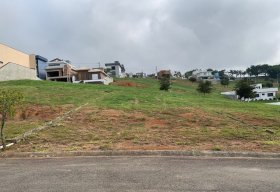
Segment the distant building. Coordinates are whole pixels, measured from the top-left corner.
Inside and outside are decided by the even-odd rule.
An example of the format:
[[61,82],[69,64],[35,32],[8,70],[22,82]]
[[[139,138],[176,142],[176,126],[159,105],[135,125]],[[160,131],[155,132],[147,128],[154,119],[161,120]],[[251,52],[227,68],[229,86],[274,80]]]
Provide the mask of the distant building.
[[212,71],[203,70],[199,69],[200,70],[196,70],[192,72],[192,77],[194,77],[198,80],[201,80],[212,79],[214,78],[214,74],[213,76]]
[[105,73],[103,68],[94,68],[90,69],[78,69],[76,70],[77,72],[76,76],[73,76],[73,83],[86,83],[99,84],[103,84],[107,85],[113,82],[113,80],[109,75]]
[[127,73],[126,76],[130,78],[134,77],[133,76],[133,73]]
[[157,76],[159,79],[164,78],[171,78],[171,71],[169,70],[162,70],[158,72],[157,75]]
[[[249,101],[262,100],[272,100],[276,99],[277,94],[278,90],[278,88],[264,88],[263,89],[262,84],[253,84],[252,87],[254,87],[253,92],[255,93],[255,97],[253,98],[245,99]],[[236,91],[230,91],[228,92],[222,92],[221,94],[227,97],[234,99],[238,99],[239,97],[236,93]],[[242,97],[241,100],[244,100]]]
[[108,74],[109,75],[113,77],[122,78],[126,77],[125,68],[123,64],[119,64],[121,63],[118,61],[113,62],[115,63],[107,63],[105,64],[106,70]]
[[43,80],[46,80],[46,73],[45,69],[47,65],[48,60],[45,58],[38,55],[35,56],[36,64],[36,71],[37,77]]
[[2,44],[0,44],[0,81],[16,80],[27,79],[37,80],[41,79],[45,79],[45,73],[44,69],[46,65],[47,61],[47,59],[41,56],[33,54],[27,54],[10,47]]
[[278,88],[264,88],[263,89],[262,84],[253,84],[255,85],[250,85],[254,87],[255,97],[253,100],[272,100],[276,98],[278,90]]
[[136,73],[135,76],[135,77],[140,78],[146,78],[147,76],[147,74],[143,72],[138,72],[140,73]]
[[72,65],[70,61],[57,58],[47,63],[49,65],[45,68],[47,76],[47,80],[56,81],[60,81],[78,83],[88,83],[103,84],[107,85],[112,82],[113,82],[113,80],[109,75],[105,73],[103,68],[77,68]]
[[59,81],[70,82],[72,81],[72,77],[76,75],[77,73],[76,69],[71,65],[70,61],[67,61],[57,58],[50,61],[45,69],[46,73],[46,79],[48,80],[55,81]]

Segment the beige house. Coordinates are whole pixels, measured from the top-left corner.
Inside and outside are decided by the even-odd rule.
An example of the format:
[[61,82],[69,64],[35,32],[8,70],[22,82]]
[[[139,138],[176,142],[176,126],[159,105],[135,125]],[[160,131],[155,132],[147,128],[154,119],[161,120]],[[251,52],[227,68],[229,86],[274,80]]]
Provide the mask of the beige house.
[[35,55],[33,54],[30,55],[22,52],[0,43],[0,66],[1,64],[3,65],[9,63],[14,63],[30,69],[35,69],[36,66]]
[[30,79],[34,80],[36,79],[43,78],[45,72],[41,70],[41,69],[47,60],[47,59],[44,58],[40,56],[33,54],[27,54],[10,47],[6,45],[0,43],[0,81],[17,80],[26,79]]
[[77,75],[73,77],[73,82],[76,83],[87,83],[98,84],[102,84],[107,85],[113,82],[113,78],[111,78],[108,74],[104,72],[104,69],[100,68],[95,68],[91,69],[87,68],[89,69],[77,69]]

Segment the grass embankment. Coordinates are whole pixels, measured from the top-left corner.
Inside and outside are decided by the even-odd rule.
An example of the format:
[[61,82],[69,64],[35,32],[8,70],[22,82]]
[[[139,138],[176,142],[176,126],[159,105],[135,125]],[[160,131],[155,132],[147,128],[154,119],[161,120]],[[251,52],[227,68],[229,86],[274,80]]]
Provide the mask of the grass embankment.
[[119,80],[111,86],[75,84],[41,81],[13,81],[0,83],[0,87],[12,88],[23,91],[25,98],[25,105],[20,113],[14,119],[9,122],[6,133],[10,138],[44,122],[52,119],[68,110],[88,102],[87,106],[60,124],[43,131],[31,137],[24,142],[9,150],[30,151],[88,150],[107,149],[182,149],[235,150],[240,151],[244,150],[265,151],[280,151],[280,107],[267,105],[261,102],[241,102],[228,99],[220,95],[221,91],[230,90],[233,86],[226,88],[215,84],[213,93],[204,96],[196,92],[197,83],[193,84],[185,80],[173,81],[171,92],[159,91],[158,81],[151,79],[129,79],[125,80]]

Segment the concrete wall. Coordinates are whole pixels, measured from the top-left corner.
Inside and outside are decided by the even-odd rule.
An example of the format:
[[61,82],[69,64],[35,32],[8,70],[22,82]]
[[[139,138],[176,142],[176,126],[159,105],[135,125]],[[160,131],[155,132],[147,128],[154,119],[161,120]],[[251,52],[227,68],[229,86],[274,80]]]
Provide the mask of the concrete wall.
[[36,70],[21,66],[21,65],[10,63],[7,64],[0,68],[0,81],[18,80],[29,79],[34,80],[38,80],[37,76],[36,75]]
[[15,63],[23,66],[28,68],[32,68],[35,69],[35,55],[29,55],[14,49],[5,45],[1,44],[0,45],[0,62],[3,62],[3,64],[10,63]]

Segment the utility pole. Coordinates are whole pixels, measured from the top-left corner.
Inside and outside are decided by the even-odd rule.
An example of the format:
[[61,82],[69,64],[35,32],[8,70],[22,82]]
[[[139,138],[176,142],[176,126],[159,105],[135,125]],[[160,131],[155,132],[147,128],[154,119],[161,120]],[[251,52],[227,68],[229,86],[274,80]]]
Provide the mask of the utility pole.
[[158,78],[158,74],[157,70],[158,72],[157,67],[156,65],[156,74],[155,75],[157,80]]

